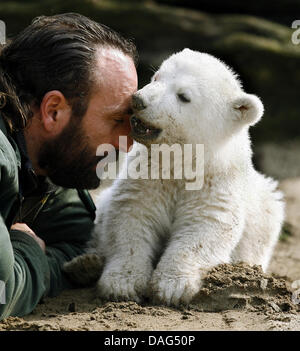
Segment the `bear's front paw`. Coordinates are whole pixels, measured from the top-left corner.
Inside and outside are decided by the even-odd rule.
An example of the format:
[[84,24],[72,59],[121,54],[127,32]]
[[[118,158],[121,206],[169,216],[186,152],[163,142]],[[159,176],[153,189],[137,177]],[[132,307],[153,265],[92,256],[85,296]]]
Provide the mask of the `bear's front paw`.
[[158,304],[165,304],[169,306],[177,306],[181,304],[188,305],[196,294],[198,293],[201,286],[201,282],[200,275],[196,277],[194,276],[186,276],[162,273],[158,272],[154,272],[153,276],[150,283],[151,288],[153,296],[153,301]]
[[98,282],[97,288],[99,297],[106,300],[119,301],[131,301],[142,302],[143,297],[147,296],[148,286],[150,278],[150,274],[146,272],[133,272],[135,271],[128,272],[128,270],[118,272],[105,270]]
[[99,278],[101,274],[103,267],[104,259],[96,254],[87,254],[89,253],[75,257],[71,261],[65,262],[63,266],[63,270],[67,275],[70,280],[79,285],[85,286],[89,286],[95,284]]

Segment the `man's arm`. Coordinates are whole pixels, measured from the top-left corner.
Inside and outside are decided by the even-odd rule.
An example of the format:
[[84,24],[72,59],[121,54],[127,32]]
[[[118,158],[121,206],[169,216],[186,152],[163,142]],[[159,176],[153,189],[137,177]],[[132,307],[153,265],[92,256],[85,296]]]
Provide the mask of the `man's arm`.
[[[6,303],[0,305],[0,319],[10,316],[20,316],[30,313],[35,307],[43,296],[56,296],[62,289],[75,287],[61,270],[63,263],[82,253],[93,227],[93,204],[86,206],[76,190],[64,190],[59,191],[51,200],[50,204],[44,210],[36,220],[34,228],[35,233],[41,232],[46,244],[46,256],[36,240],[26,233],[19,230],[8,231],[2,217],[0,217],[0,279],[5,283],[6,297]],[[86,201],[90,201],[87,195]]]
[[10,315],[23,315],[32,311],[40,299],[47,291],[50,279],[49,265],[45,254],[33,238],[23,232],[15,230],[8,231],[6,220],[12,204],[16,198],[18,184],[17,181],[17,162],[15,153],[8,141],[0,131],[0,273],[1,287],[5,289],[5,296],[1,295],[0,312],[0,320]]
[[76,190],[59,190],[51,200],[49,206],[44,209],[36,220],[35,224],[31,229],[46,242],[45,254],[35,239],[26,233],[19,230],[8,231],[2,217],[0,217],[0,278],[5,284],[6,296],[6,303],[0,305],[0,319],[10,316],[21,316],[30,313],[36,306],[43,296],[55,296],[64,289],[74,287],[62,270],[63,263],[83,253],[93,227],[93,204],[86,206]]
[[9,316],[21,316],[30,313],[35,307],[43,295],[47,292],[47,288],[49,287],[50,277],[49,267],[46,256],[40,247],[34,239],[25,233],[17,230],[8,231],[2,216],[0,216],[0,279],[5,283],[5,299],[4,304],[0,304],[0,320]]
[[48,202],[30,227],[35,232],[37,236],[44,240],[46,247],[46,252],[50,273],[50,280],[49,289],[47,293],[48,296],[55,296],[61,292],[61,290],[74,287],[74,283],[72,283],[62,269],[64,263],[83,253],[87,242],[90,239],[92,230],[94,225],[95,207],[87,191],[78,191],[74,189],[59,188],[49,199]]

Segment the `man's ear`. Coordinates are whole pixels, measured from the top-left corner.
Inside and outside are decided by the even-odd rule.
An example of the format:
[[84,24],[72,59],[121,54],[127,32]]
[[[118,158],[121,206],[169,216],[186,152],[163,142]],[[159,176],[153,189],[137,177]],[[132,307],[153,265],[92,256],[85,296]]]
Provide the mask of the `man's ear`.
[[60,91],[54,90],[46,93],[44,96],[40,105],[41,121],[46,132],[55,135],[60,133],[64,127],[68,124],[71,114],[71,108],[63,94]]
[[245,124],[253,125],[259,121],[263,115],[264,109],[263,105],[260,99],[255,95],[243,93],[242,95],[234,100],[232,106],[234,112],[234,116],[235,120],[240,121]]

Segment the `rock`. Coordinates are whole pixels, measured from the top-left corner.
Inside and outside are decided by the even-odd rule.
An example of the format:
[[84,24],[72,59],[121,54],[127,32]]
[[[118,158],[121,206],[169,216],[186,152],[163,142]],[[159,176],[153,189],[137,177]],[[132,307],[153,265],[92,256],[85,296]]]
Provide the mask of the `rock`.
[[[126,37],[133,38],[137,45],[140,55],[139,73],[140,86],[144,85],[149,79],[153,72],[167,56],[186,47],[196,50],[207,52],[219,57],[231,66],[239,73],[244,84],[246,91],[254,93],[261,97],[265,106],[265,115],[262,120],[251,132],[255,142],[278,141],[293,138],[299,138],[299,113],[300,45],[293,45],[291,38],[293,30],[289,27],[256,17],[245,15],[210,15],[199,11],[175,7],[171,7],[143,1],[89,0],[72,0],[59,1],[47,0],[40,2],[36,0],[28,3],[2,1],[0,5],[1,19],[7,23],[7,33],[16,33],[29,23],[34,16],[41,14],[50,14],[68,12],[79,12],[107,25],[122,33]],[[297,8],[296,1],[290,0]],[[200,4],[208,4],[207,0]],[[232,5],[238,2],[232,1]],[[276,6],[272,1],[272,7]]]
[[289,25],[295,18],[295,13],[300,13],[300,4],[298,0],[279,0],[275,1],[271,0],[242,2],[238,0],[221,1],[219,0],[203,0],[199,1],[189,0],[155,0],[156,3],[190,8],[212,13],[231,13],[248,14],[258,16],[262,16],[269,19],[275,20],[281,23],[285,23]]
[[261,279],[260,283],[260,287],[263,291],[264,290],[266,289],[268,284],[268,280],[266,279]]
[[74,302],[73,302],[69,304],[68,309],[69,312],[76,312],[76,306]]
[[269,303],[269,304],[273,309],[275,312],[281,312],[281,310],[279,306],[275,303],[272,301],[270,302]]

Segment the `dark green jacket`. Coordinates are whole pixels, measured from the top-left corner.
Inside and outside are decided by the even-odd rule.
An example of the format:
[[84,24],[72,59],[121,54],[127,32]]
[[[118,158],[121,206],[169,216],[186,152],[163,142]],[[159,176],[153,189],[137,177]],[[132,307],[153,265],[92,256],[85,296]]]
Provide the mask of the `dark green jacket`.
[[[0,115],[0,295],[5,286],[5,304],[3,304],[4,292],[0,296],[0,320],[8,316],[20,316],[30,313],[44,296],[54,296],[64,289],[73,287],[61,269],[63,263],[82,253],[92,229],[95,212],[95,207],[87,191],[80,191],[58,187],[52,184],[46,178],[36,177],[26,154],[26,148],[22,132],[10,136],[3,120]],[[14,230],[10,231],[11,225],[17,222],[25,223],[46,243],[46,255],[41,249],[34,239],[21,231]]]

